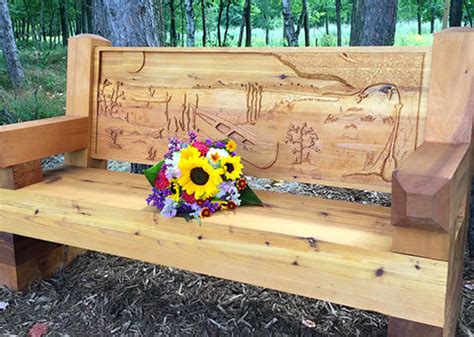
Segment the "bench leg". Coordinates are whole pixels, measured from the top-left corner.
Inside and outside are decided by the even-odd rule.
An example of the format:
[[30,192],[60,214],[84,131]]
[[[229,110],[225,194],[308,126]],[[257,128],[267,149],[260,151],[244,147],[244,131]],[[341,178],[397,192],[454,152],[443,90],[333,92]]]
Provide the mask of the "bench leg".
[[22,290],[28,287],[32,282],[52,276],[59,268],[64,267],[73,261],[75,257],[83,252],[83,250],[58,244],[1,232],[0,235],[0,285],[6,286],[15,290]]
[[443,337],[443,330],[442,328],[406,320],[393,317],[389,317],[388,330],[387,336],[390,337]]

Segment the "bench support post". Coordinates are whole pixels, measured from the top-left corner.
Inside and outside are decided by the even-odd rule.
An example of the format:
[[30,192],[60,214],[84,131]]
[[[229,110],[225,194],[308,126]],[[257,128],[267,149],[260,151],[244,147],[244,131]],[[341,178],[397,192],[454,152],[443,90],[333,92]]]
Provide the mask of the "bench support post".
[[[56,270],[71,262],[83,250],[45,241],[33,239],[8,233],[0,232],[0,285],[6,286],[15,290],[22,290],[26,288],[33,282],[40,279],[51,276]],[[17,189],[39,182],[43,179],[42,169],[40,160],[36,160],[6,168],[0,169],[0,188]]]
[[389,317],[387,337],[443,337],[443,329],[438,327],[410,321],[393,317]]

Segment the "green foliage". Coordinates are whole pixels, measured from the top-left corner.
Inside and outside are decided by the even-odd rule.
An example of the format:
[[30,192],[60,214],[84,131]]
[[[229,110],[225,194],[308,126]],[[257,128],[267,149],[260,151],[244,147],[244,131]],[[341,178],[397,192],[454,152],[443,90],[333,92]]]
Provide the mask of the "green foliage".
[[14,89],[9,81],[4,58],[0,57],[0,124],[14,121],[23,121],[41,118],[56,116],[64,114],[65,104],[66,78],[66,48],[59,46],[51,49],[45,48],[42,50],[30,46],[29,48],[21,48],[20,53],[20,58],[24,68],[25,74],[25,83],[23,87],[19,89]]

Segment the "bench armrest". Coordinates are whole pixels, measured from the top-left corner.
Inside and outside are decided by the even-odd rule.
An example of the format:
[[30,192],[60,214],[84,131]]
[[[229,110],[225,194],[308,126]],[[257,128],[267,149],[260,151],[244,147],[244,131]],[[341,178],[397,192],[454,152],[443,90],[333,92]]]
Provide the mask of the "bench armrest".
[[438,231],[450,234],[455,228],[454,224],[457,217],[463,211],[469,186],[470,164],[470,144],[454,144],[425,142],[402,162],[398,169],[393,172],[392,181],[392,211],[391,215],[392,225],[397,226]]
[[20,164],[39,159],[60,153],[72,152],[87,148],[89,140],[89,117],[63,116],[40,120],[0,126],[0,168],[4,168]]

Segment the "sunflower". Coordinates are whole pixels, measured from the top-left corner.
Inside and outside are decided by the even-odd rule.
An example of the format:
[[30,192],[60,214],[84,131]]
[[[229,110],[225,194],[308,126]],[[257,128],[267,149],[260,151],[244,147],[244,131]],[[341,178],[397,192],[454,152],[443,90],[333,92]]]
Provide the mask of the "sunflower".
[[179,165],[178,165],[181,172],[181,177],[177,179],[179,184],[187,194],[194,194],[196,199],[205,199],[213,196],[219,191],[218,186],[222,181],[221,174],[223,173],[222,169],[214,169],[206,158],[198,157],[192,157],[188,159],[181,159]]
[[226,149],[230,152],[234,152],[237,146],[236,142],[234,140],[230,139],[227,143],[226,145]]
[[169,196],[173,201],[178,202],[180,199],[180,187],[176,179],[173,179],[170,183],[170,189],[171,193]]
[[192,158],[199,157],[201,156],[201,152],[195,147],[193,146],[189,146],[181,150],[180,160],[183,159],[188,159]]
[[235,157],[228,156],[230,157],[223,158],[221,161],[221,165],[224,171],[224,174],[226,178],[231,180],[235,180],[241,176],[242,172],[243,166],[241,163],[241,157],[239,156],[233,156]]

